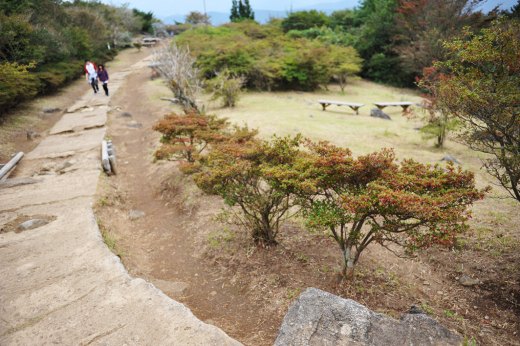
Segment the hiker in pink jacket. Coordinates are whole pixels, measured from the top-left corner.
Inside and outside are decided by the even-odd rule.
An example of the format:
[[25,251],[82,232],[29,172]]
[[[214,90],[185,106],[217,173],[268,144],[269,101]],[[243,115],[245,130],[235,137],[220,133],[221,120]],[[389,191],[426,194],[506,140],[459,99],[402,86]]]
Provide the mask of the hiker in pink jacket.
[[108,73],[105,68],[104,65],[100,64],[98,68],[97,74],[99,81],[101,81],[103,88],[105,92],[106,96],[109,96],[108,86],[108,82],[109,78]]

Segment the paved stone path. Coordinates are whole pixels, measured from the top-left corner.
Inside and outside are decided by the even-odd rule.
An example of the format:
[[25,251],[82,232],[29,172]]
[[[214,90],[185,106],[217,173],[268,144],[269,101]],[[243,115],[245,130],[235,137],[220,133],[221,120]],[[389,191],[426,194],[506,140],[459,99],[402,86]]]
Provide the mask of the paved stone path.
[[[78,345],[100,344],[105,345],[239,345],[218,328],[199,321],[184,305],[172,300],[152,285],[141,279],[131,278],[117,257],[107,248],[102,239],[92,209],[96,187],[100,174],[100,144],[105,135],[105,126],[110,98],[105,96],[102,91],[98,94],[88,93],[73,105],[34,151],[26,155],[17,171],[17,176],[0,185],[0,228],[11,227],[29,219],[41,219],[49,221],[46,225],[21,232],[0,233],[0,345],[43,345],[47,344]],[[146,68],[146,58],[125,71],[111,75],[110,91],[113,95],[133,68]]]

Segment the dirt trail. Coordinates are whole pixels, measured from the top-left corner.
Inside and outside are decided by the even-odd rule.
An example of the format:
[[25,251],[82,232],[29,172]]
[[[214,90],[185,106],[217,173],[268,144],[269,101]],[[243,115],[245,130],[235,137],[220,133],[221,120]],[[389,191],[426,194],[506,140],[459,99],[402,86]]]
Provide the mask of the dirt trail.
[[[163,89],[155,82],[150,82],[149,71],[139,71],[129,77],[121,89],[126,91],[116,96],[111,103],[118,110],[110,113],[109,134],[117,151],[119,166],[118,174],[105,180],[106,184],[100,195],[106,194],[108,207],[98,206],[97,212],[104,226],[114,234],[123,253],[123,261],[132,274],[149,280],[171,297],[185,303],[200,319],[224,328],[231,336],[247,342],[251,337],[251,330],[264,329],[269,336],[264,339],[263,333],[254,336],[254,345],[271,344],[278,326],[276,322],[260,326],[257,310],[262,308],[245,299],[239,288],[231,284],[209,265],[198,247],[198,230],[214,226],[211,221],[212,215],[217,212],[220,205],[219,199],[214,199],[216,206],[204,212],[184,210],[163,195],[163,182],[168,180],[176,168],[170,163],[154,163],[152,155],[160,137],[152,129],[153,124],[164,115],[175,109],[168,102],[160,100],[158,96]],[[146,216],[132,220],[128,217],[131,210],[143,211]],[[196,192],[187,198],[196,198]]]

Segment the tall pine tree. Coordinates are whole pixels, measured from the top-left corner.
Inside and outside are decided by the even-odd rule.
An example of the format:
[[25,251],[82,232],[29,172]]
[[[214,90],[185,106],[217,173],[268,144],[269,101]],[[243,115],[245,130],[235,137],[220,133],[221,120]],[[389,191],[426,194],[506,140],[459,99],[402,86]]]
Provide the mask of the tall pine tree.
[[254,13],[250,5],[249,0],[245,0],[244,2],[243,9],[243,13],[241,13],[241,17],[245,19],[255,20],[254,19]]
[[235,22],[239,20],[240,17],[239,12],[238,4],[237,0],[232,0],[232,5],[230,17],[231,22]]
[[233,22],[237,22],[245,20],[254,20],[254,13],[249,2],[249,0],[241,1],[243,0],[232,0],[232,6],[231,10],[230,19]]

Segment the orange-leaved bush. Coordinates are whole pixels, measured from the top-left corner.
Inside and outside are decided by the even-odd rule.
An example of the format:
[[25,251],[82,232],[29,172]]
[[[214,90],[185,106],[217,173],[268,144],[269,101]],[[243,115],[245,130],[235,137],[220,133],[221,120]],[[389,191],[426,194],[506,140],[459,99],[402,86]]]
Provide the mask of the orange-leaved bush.
[[156,123],[153,128],[162,134],[161,141],[161,145],[154,154],[157,159],[174,159],[190,163],[194,163],[202,151],[206,148],[208,144],[222,141],[228,138],[221,132],[227,125],[226,119],[220,119],[215,116],[209,115],[202,115],[193,111],[186,114],[178,114],[174,113],[167,115]]
[[348,149],[337,147],[326,142],[315,143],[306,141],[306,150],[299,150],[291,162],[279,162],[263,170],[266,177],[279,190],[295,195],[306,216],[309,227],[328,231],[340,248],[343,260],[343,274],[350,278],[361,253],[372,243],[378,243],[395,253],[404,247],[404,253],[410,253],[434,244],[451,245],[459,234],[467,229],[466,222],[470,216],[468,207],[474,202],[484,197],[485,190],[476,190],[473,174],[449,164],[445,167],[425,165],[409,159],[397,164],[393,151],[388,149],[355,158]]
[[223,197],[226,204],[238,211],[234,214],[240,225],[250,232],[254,241],[266,245],[275,245],[281,222],[287,217],[295,203],[290,192],[277,188],[264,173],[264,169],[271,165],[289,161],[296,155],[299,142],[299,138],[276,138],[270,142],[250,139],[250,137],[238,135],[234,137],[242,140],[227,141],[214,146],[210,153],[201,159],[202,171],[194,176],[194,180],[203,191]]

